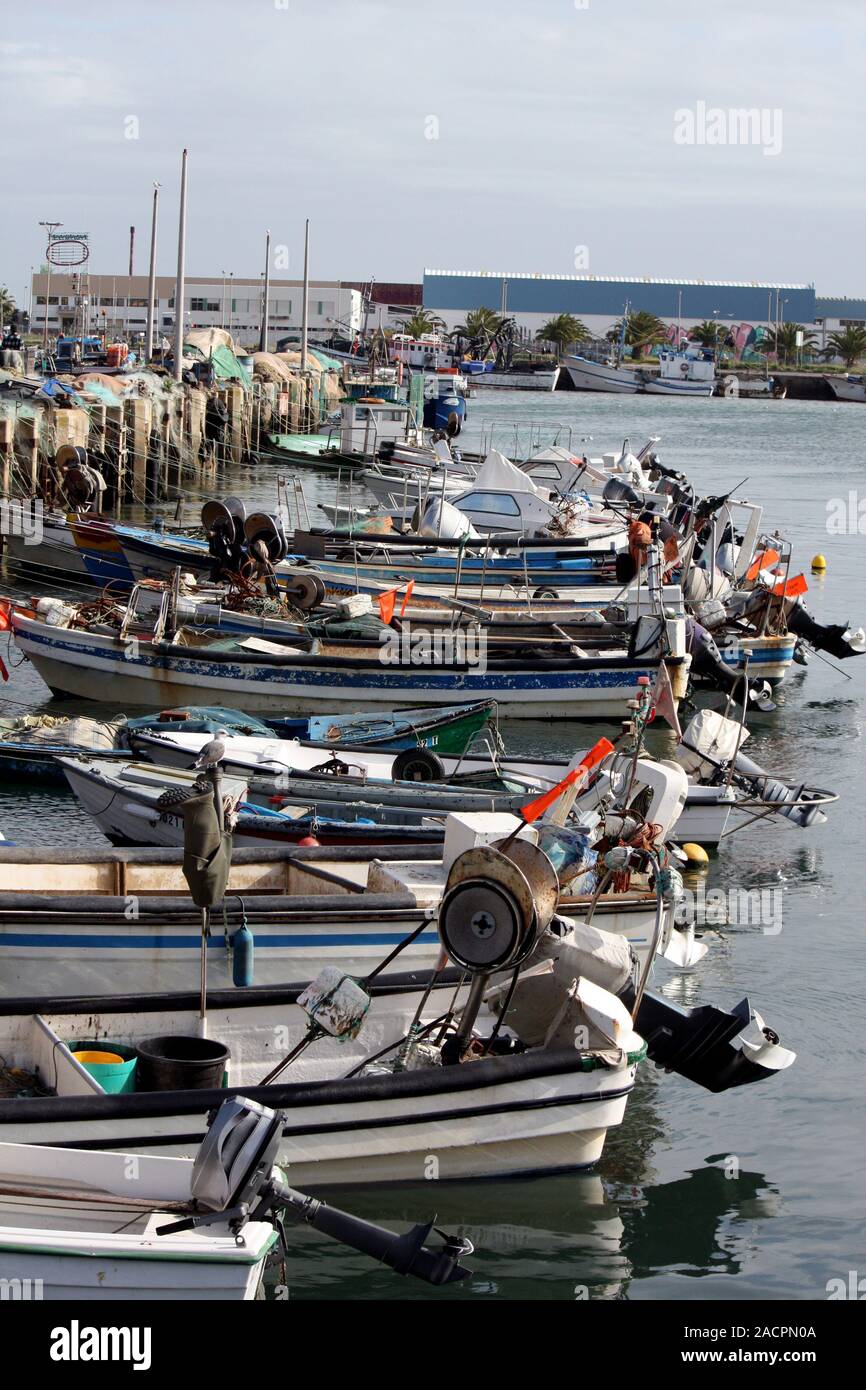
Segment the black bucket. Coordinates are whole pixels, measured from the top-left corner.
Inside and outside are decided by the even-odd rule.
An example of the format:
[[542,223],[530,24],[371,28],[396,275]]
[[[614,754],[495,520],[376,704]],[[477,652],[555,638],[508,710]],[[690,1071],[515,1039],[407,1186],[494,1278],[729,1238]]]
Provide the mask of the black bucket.
[[168,1035],[148,1039],[138,1045],[137,1091],[157,1091],[220,1088],[230,1053],[224,1044],[210,1039],[175,1035]]

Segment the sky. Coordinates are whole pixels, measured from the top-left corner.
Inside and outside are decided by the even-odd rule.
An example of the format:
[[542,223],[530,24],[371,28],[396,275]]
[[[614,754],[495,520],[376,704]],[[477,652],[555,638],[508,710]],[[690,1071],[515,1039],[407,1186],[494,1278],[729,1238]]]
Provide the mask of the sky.
[[[820,294],[866,296],[866,5],[860,0],[370,0],[150,0],[114,5],[88,0],[42,0],[37,8],[5,2],[0,38],[0,118],[4,198],[0,276],[19,300],[45,246],[40,219],[89,234],[93,273],[126,273],[130,224],[137,227],[136,271],[146,273],[153,183],[161,183],[158,273],[175,272],[181,149],[189,147],[188,275],[258,275],[268,227],[281,257],[273,272],[295,278],[302,272],[304,218],[311,218],[311,275],[323,279],[420,281],[424,268],[814,283]],[[759,116],[749,141],[727,113],[754,109]]]

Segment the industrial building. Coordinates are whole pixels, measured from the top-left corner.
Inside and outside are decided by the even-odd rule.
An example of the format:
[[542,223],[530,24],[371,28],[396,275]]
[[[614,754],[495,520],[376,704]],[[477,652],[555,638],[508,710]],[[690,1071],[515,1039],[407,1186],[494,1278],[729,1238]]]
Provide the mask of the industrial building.
[[[147,275],[103,275],[51,271],[50,280],[46,271],[32,275],[30,325],[34,333],[43,331],[47,311],[49,335],[92,333],[104,334],[110,338],[143,336],[147,327],[148,281]],[[227,328],[241,345],[257,347],[262,315],[263,276],[250,278],[228,275],[215,277],[186,277],[184,323],[185,329],[216,326]],[[363,296],[357,286],[338,281],[310,280],[308,301],[309,331],[319,341],[327,337],[351,338],[362,329],[364,318]],[[303,281],[271,279],[269,295],[269,345],[302,329]],[[175,276],[159,276],[156,280],[155,336],[173,338],[175,319]]]
[[532,340],[546,321],[559,314],[572,314],[586,325],[593,337],[602,338],[623,313],[627,302],[631,311],[647,310],[670,324],[678,322],[685,328],[706,320],[730,326],[746,322],[755,326],[780,322],[816,323],[817,302],[814,286],[801,284],[633,278],[581,275],[570,276],[501,272],[424,270],[423,307],[441,317],[449,330],[463,322],[469,311],[484,306],[516,318],[521,337]]

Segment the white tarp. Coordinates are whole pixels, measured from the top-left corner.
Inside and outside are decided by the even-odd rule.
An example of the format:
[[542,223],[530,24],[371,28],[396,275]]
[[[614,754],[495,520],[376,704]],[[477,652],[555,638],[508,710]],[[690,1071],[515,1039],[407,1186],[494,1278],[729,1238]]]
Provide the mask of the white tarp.
[[492,490],[528,493],[537,497],[545,496],[533,482],[531,478],[497,450],[490,450],[474,481],[473,491],[485,491]]

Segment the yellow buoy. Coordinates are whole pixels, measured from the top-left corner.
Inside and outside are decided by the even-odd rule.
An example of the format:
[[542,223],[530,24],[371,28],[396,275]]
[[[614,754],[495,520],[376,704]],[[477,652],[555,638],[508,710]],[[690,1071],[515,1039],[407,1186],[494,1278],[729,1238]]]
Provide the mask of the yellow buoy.
[[826,559],[822,554],[818,554],[813,557],[811,564],[812,570],[816,572],[824,572],[827,567]]
[[709,856],[706,850],[698,844],[690,842],[682,845],[681,848],[687,857],[690,863],[704,865],[709,863]]

